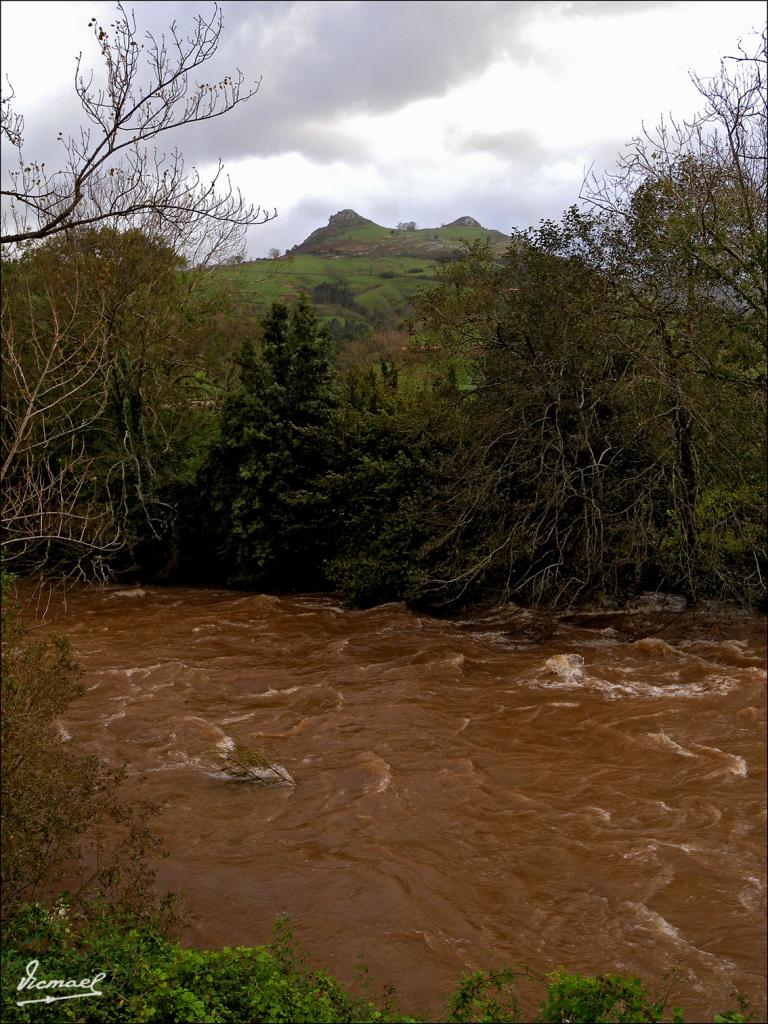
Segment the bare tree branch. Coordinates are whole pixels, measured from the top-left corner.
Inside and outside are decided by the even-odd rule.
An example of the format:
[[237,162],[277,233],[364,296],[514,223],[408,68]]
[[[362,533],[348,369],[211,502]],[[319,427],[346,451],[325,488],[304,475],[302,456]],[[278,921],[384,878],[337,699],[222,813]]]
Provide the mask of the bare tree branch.
[[48,288],[45,294],[47,309],[43,314],[29,288],[26,295],[27,312],[22,326],[16,323],[4,295],[1,410],[2,425],[0,479],[3,492],[2,515],[2,553],[7,564],[38,568],[46,562],[53,545],[75,549],[92,560],[115,552],[124,544],[111,508],[94,500],[92,487],[93,461],[86,452],[84,436],[103,413],[108,397],[107,376],[108,356],[106,331],[100,318],[90,330],[81,331],[76,323],[81,302],[77,286],[65,310]]
[[259,81],[248,86],[239,70],[215,83],[194,83],[191,76],[216,55],[223,27],[222,13],[216,4],[209,18],[197,16],[191,35],[184,35],[174,21],[167,37],[147,34],[145,44],[138,43],[135,17],[119,3],[117,18],[109,33],[93,19],[90,24],[100,50],[106,80],[103,87],[94,87],[95,74],[82,67],[82,53],[77,59],[74,86],[88,125],[63,142],[66,154],[64,168],[50,173],[43,164],[25,158],[23,150],[23,118],[12,110],[13,88],[2,100],[2,134],[18,152],[18,169],[9,172],[10,187],[2,190],[11,224],[3,227],[0,243],[11,245],[39,240],[76,227],[115,221],[160,235],[196,264],[230,258],[241,249],[245,229],[277,216],[247,202],[225,174],[220,161],[210,180],[204,180],[195,168],[188,170],[179,151],[162,152],[152,146],[159,137],[179,127],[219,118],[257,94]]

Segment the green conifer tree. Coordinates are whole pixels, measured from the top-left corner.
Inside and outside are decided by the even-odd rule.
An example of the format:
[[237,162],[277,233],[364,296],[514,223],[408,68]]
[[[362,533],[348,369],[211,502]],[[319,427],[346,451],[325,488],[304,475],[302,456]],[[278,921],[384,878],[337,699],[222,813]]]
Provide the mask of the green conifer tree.
[[211,527],[219,576],[239,586],[269,586],[288,590],[322,583],[321,564],[327,555],[328,533],[322,528],[323,500],[319,483],[327,467],[330,442],[329,427],[335,403],[329,359],[329,338],[304,298],[291,310],[276,302],[264,319],[261,352],[246,342],[239,355],[241,388],[224,402],[220,439],[212,451],[200,482],[211,497]]

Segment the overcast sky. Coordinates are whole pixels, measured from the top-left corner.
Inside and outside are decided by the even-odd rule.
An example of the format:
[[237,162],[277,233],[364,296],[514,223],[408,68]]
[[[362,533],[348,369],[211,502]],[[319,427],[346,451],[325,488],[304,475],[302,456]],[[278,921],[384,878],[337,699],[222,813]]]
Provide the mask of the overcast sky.
[[[586,167],[608,168],[626,141],[664,113],[689,116],[700,104],[687,73],[715,74],[722,54],[734,52],[738,38],[764,25],[762,2],[635,2],[532,0],[509,2],[406,0],[265,0],[223,0],[224,34],[212,73],[240,68],[249,80],[262,79],[258,95],[223,119],[177,133],[176,143],[201,172],[221,155],[233,181],[253,203],[278,210],[278,219],[249,232],[249,255],[254,257],[292,246],[344,207],[387,226],[408,219],[428,228],[468,214],[504,232],[556,216],[576,200]],[[108,23],[116,8],[109,3],[4,1],[2,5],[2,71],[16,89],[16,107],[26,118],[27,159],[57,160],[56,135],[78,124],[72,85],[74,58],[82,49],[85,62],[97,60],[88,23],[92,16]],[[213,4],[156,1],[132,3],[140,28],[160,32],[176,19],[182,29]]]

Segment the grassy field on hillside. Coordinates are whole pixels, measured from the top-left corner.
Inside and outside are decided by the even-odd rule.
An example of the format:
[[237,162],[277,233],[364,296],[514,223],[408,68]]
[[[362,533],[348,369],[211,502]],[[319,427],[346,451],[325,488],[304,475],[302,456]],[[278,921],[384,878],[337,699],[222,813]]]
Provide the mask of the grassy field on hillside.
[[416,292],[434,282],[441,264],[460,255],[466,244],[486,242],[499,251],[506,249],[509,240],[499,232],[470,224],[453,224],[444,227],[401,230],[381,226],[361,218],[353,211],[343,211],[330,218],[328,225],[313,232],[305,242],[276,259],[262,259],[219,270],[236,290],[244,304],[259,316],[276,300],[290,303],[305,293],[316,309],[322,322],[331,323],[335,338],[341,343],[378,331],[396,328],[411,314],[410,301]]
[[256,311],[261,312],[276,300],[292,301],[303,293],[313,300],[313,291],[320,284],[345,284],[354,299],[354,306],[318,301],[313,302],[323,319],[336,316],[346,319],[356,314],[373,327],[397,323],[408,315],[410,298],[421,288],[433,282],[439,265],[437,261],[422,258],[374,256],[367,257],[297,255],[275,260],[260,260],[222,270],[245,301],[252,303]]
[[471,242],[487,240],[490,236],[493,240],[496,234],[483,227],[461,226],[451,226],[439,228],[426,228],[404,231],[382,227],[378,225],[372,224],[346,228],[340,237],[340,241],[375,242],[379,244],[390,244],[394,247],[400,248],[405,245],[416,248],[425,243],[436,241],[443,242],[455,246],[464,241]]

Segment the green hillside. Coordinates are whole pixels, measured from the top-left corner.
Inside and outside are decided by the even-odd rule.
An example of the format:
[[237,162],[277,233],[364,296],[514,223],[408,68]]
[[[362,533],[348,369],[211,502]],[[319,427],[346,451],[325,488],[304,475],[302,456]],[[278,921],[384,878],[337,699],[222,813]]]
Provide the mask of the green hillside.
[[259,314],[274,300],[294,301],[302,292],[309,297],[324,322],[329,323],[338,342],[364,336],[378,330],[396,328],[410,313],[409,301],[416,291],[434,281],[439,264],[458,256],[466,242],[486,241],[501,252],[509,245],[509,238],[500,232],[484,228],[468,216],[439,228],[405,230],[380,226],[349,210],[332,215],[327,226],[316,230],[302,243],[277,259],[260,259],[225,270],[243,298]]
[[302,243],[292,249],[289,255],[303,254],[341,256],[388,256],[438,259],[448,257],[460,250],[462,242],[484,240],[501,249],[506,247],[509,239],[501,232],[484,228],[473,218],[465,216],[439,228],[418,229],[414,227],[386,228],[362,217],[352,210],[344,210],[330,217],[328,225],[315,231]]

